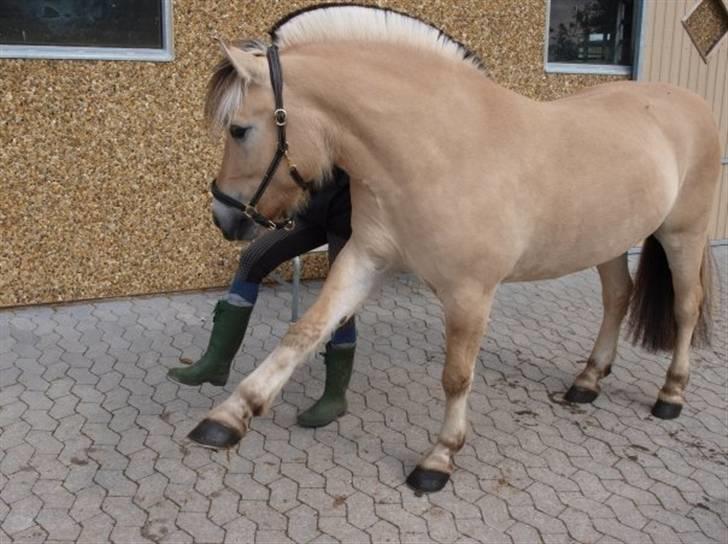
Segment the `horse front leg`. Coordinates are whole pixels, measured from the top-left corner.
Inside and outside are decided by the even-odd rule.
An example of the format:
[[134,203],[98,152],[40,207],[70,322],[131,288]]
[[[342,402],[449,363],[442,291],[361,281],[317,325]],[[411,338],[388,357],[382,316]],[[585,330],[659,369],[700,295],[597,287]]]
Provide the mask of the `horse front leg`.
[[383,271],[367,254],[360,250],[354,241],[350,240],[342,250],[335,262],[317,300],[298,322],[291,326],[279,345],[257,368],[242,381],[230,397],[214,409],[187,435],[191,440],[203,446],[213,448],[228,448],[237,444],[247,431],[251,418],[266,412],[279,392],[295,370],[330,334],[336,327],[351,317],[383,275]]
[[431,492],[438,491],[444,487],[454,469],[452,458],[464,445],[467,428],[467,406],[468,396],[472,385],[475,363],[489,314],[495,289],[490,290],[483,297],[482,290],[474,290],[479,292],[462,292],[443,300],[446,325],[446,359],[442,376],[442,382],[446,398],[445,416],[437,442],[418,464],[407,478],[407,484],[418,491]]

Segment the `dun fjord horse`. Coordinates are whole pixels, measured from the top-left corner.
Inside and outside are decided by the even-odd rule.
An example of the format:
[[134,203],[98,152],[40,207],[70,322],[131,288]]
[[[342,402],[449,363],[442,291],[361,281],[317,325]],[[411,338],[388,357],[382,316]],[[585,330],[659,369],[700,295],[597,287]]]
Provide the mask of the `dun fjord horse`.
[[[213,188],[215,220],[228,232],[252,236],[258,225],[284,229],[292,211],[304,202],[308,180],[324,180],[336,164],[351,175],[352,236],[335,263],[316,303],[287,333],[279,346],[220,404],[188,436],[208,448],[232,447],[244,436],[252,416],[264,413],[294,371],[339,324],[348,318],[389,271],[407,269],[417,274],[436,294],[444,307],[447,355],[442,377],[447,404],[438,441],[407,478],[411,487],[432,492],[444,486],[453,470],[452,458],[465,441],[467,401],[476,359],[497,286],[502,282],[550,279],[596,265],[602,282],[604,317],[593,351],[566,398],[574,402],[592,402],[615,358],[620,325],[631,302],[633,338],[652,350],[673,349],[672,362],[652,413],[661,419],[679,416],[688,379],[690,344],[706,331],[710,264],[707,241],[708,218],[720,168],[718,132],[706,103],[696,95],[667,85],[624,82],[602,85],[554,102],[536,102],[502,88],[486,77],[477,59],[462,46],[433,27],[405,15],[377,8],[354,6],[319,6],[290,15],[273,28],[270,48],[258,41],[223,45],[225,57],[211,78],[206,109],[211,122],[227,130],[223,163]],[[628,270],[626,250],[646,238],[634,290]]]

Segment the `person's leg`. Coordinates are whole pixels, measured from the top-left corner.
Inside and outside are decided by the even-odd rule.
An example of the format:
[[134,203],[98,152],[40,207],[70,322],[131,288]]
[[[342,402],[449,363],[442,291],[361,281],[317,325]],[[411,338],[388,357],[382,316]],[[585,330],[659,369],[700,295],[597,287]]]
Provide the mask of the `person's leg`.
[[223,385],[227,382],[232,362],[243,340],[253,307],[256,301],[260,282],[273,270],[282,263],[325,242],[325,233],[319,229],[298,221],[293,230],[281,230],[268,232],[253,241],[242,253],[238,270],[227,294],[218,301],[214,311],[213,326],[208,347],[201,359],[189,366],[171,369],[167,374],[171,379],[186,385],[199,385],[206,382],[216,385]]
[[[307,410],[299,414],[297,420],[300,425],[306,427],[318,427],[326,425],[344,414],[347,410],[346,393],[351,377],[355,352],[356,334],[355,317],[352,316],[334,332],[331,339],[326,345],[324,356],[326,371],[325,387],[323,395]],[[329,234],[328,238],[329,254],[329,260],[331,264],[348,240]]]

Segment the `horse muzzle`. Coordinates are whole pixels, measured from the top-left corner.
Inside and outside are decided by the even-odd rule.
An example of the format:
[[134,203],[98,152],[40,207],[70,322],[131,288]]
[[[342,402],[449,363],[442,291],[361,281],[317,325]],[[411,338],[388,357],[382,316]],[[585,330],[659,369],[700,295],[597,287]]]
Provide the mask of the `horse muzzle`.
[[255,238],[258,232],[258,228],[255,222],[241,213],[230,213],[227,209],[223,214],[219,214],[217,210],[213,209],[213,222],[220,231],[225,239],[229,241],[249,241]]

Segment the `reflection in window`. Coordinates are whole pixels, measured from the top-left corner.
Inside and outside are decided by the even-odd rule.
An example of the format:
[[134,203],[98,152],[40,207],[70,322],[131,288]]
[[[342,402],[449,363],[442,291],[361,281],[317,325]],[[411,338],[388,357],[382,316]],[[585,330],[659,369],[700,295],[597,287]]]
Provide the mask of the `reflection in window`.
[[549,17],[548,62],[555,63],[597,64],[612,65],[632,65],[634,0],[551,0]]
[[158,0],[0,0],[0,43],[9,45],[78,46],[163,49],[162,1]]

